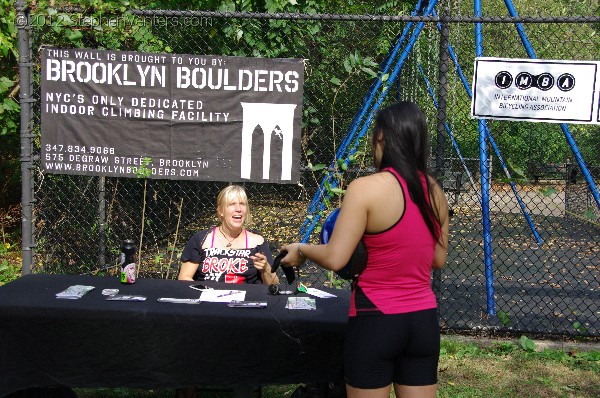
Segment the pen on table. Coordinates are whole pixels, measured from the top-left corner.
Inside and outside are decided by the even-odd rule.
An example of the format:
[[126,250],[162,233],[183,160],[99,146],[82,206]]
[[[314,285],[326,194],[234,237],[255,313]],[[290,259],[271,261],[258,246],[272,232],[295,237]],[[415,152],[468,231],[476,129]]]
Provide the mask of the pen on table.
[[222,297],[230,295],[236,294],[240,291],[229,291],[229,292],[215,296],[218,297]]

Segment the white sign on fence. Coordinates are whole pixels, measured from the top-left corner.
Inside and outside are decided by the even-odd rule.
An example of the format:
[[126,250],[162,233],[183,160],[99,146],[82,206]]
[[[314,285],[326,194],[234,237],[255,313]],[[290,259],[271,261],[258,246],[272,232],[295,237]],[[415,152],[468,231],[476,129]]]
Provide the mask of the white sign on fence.
[[600,123],[598,106],[600,71],[600,62],[590,61],[552,61],[532,59],[476,58],[475,63],[473,84],[472,117],[477,118],[502,119],[538,122],[595,124]]

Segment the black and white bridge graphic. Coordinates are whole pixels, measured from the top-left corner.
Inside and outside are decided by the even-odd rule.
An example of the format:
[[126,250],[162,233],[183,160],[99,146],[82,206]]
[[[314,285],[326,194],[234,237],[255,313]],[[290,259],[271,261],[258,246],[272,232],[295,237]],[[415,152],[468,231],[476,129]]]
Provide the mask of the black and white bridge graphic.
[[[241,161],[241,179],[269,180],[272,172],[272,180],[280,176],[280,181],[291,180],[294,112],[297,104],[249,103],[242,102],[243,114]],[[260,159],[262,159],[262,170],[260,166]],[[252,159],[259,159],[258,163]]]

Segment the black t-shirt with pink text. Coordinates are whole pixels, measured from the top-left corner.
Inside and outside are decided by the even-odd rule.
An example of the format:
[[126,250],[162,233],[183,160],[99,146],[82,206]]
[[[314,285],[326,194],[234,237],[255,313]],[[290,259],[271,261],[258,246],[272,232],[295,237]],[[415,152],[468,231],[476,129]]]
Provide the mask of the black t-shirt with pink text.
[[195,234],[190,238],[183,251],[181,257],[182,262],[191,262],[200,264],[194,276],[194,280],[200,281],[205,280],[209,280],[230,283],[262,283],[260,276],[250,256],[257,252],[261,252],[267,257],[267,261],[272,264],[272,255],[266,240],[260,245],[250,248],[216,248],[214,247],[202,248],[203,244],[207,237],[213,229],[206,229]]

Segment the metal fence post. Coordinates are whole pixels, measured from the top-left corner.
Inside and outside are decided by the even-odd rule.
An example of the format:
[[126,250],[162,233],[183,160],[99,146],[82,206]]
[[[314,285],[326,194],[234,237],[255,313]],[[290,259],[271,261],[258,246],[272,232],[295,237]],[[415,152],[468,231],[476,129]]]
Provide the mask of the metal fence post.
[[449,32],[447,20],[448,18],[448,10],[446,9],[441,19],[440,45],[439,66],[439,77],[437,119],[437,131],[436,154],[436,168],[435,173],[437,178],[441,178],[443,174],[445,166],[445,126],[447,119],[447,109],[448,77],[448,68],[449,52],[448,48],[449,42]]
[[30,35],[29,12],[23,0],[17,0],[16,5],[16,22],[18,30],[19,69],[20,87],[20,137],[22,193],[22,274],[30,274],[32,269],[34,244],[33,235],[33,215],[34,187],[32,170],[33,164],[32,115],[32,102],[36,101],[31,97],[33,92],[31,74],[32,63]]
[[[449,32],[447,20],[449,15],[449,10],[446,8],[441,19],[440,45],[439,68],[439,80],[437,118],[436,164],[435,175],[438,180],[442,180],[445,167],[445,153],[444,149],[445,145],[445,128],[447,120],[447,102],[448,82],[449,38]],[[441,291],[441,270],[434,268],[432,287],[437,297],[440,297]]]
[[106,197],[105,193],[106,185],[106,176],[100,176],[98,182],[98,190],[99,188],[98,199],[99,203],[98,210],[99,241],[99,264],[100,268],[104,268],[106,264],[105,253],[106,255],[106,234],[105,230],[106,216]]

